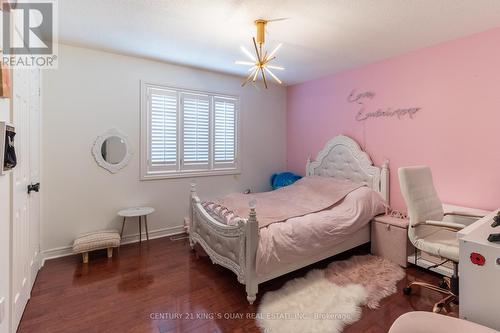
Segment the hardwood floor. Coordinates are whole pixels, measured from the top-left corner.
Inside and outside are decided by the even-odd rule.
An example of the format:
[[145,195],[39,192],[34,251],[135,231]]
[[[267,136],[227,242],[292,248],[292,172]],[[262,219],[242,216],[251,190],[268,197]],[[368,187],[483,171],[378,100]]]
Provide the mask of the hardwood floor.
[[[232,272],[212,263],[207,257],[199,256],[190,250],[186,239],[173,241],[167,238],[143,242],[141,247],[138,243],[123,246],[112,259],[108,259],[105,251],[90,254],[90,264],[82,265],[80,256],[73,256],[47,261],[39,273],[29,302],[22,319],[18,332],[66,332],[153,332],[160,333],[183,332],[259,332],[252,317],[257,309],[260,297],[252,307],[248,305],[243,284],[239,284]],[[368,333],[386,332],[392,323],[399,315],[412,310],[430,310],[441,295],[423,290],[421,295],[405,296],[399,292],[383,300],[379,309],[371,310],[364,308],[361,320],[345,329],[345,333]],[[406,282],[416,279],[433,283],[439,281],[437,276],[414,267],[406,269],[407,277],[397,284],[400,291]],[[259,294],[280,288],[286,281],[304,274],[312,267],[308,267],[266,283],[260,287]],[[313,265],[314,268],[324,268],[331,260],[344,259],[355,253],[368,253],[366,248],[357,249]],[[455,316],[458,311],[456,306],[451,314]]]

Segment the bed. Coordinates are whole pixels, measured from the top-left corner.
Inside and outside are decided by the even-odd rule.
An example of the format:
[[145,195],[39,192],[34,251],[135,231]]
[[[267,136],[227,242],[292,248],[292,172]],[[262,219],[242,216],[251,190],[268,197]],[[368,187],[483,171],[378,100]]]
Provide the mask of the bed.
[[[236,225],[228,225],[220,222],[209,213],[197,194],[195,184],[192,183],[190,197],[190,216],[189,241],[192,249],[197,243],[204,249],[214,264],[218,264],[227,268],[235,273],[239,282],[245,285],[248,300],[251,305],[255,301],[259,284],[369,242],[370,238],[370,224],[366,223],[358,228],[352,228],[330,246],[319,251],[305,251],[306,255],[297,256],[296,260],[285,262],[277,260],[259,271],[257,262],[262,260],[259,253],[259,246],[269,230],[259,227],[258,216],[259,207],[253,202],[249,202],[249,213],[247,218],[239,219]],[[388,203],[389,197],[389,170],[387,161],[380,167],[374,166],[369,155],[362,150],[356,141],[346,136],[340,135],[330,140],[320,152],[314,161],[308,159],[306,167],[306,176],[314,176],[331,177],[337,180],[362,183],[372,190],[376,192]],[[314,221],[315,214],[303,217]],[[269,224],[268,229],[276,224]],[[324,212],[317,212],[323,214],[329,214]],[[284,224],[290,223],[285,220]]]

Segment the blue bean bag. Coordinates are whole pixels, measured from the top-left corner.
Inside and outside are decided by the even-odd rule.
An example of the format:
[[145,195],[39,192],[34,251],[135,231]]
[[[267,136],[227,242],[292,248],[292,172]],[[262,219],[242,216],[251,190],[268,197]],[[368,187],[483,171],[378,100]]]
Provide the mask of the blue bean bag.
[[276,173],[272,175],[271,180],[271,185],[273,189],[273,190],[293,184],[293,183],[302,178],[302,177],[298,175],[291,172],[283,172],[281,173]]

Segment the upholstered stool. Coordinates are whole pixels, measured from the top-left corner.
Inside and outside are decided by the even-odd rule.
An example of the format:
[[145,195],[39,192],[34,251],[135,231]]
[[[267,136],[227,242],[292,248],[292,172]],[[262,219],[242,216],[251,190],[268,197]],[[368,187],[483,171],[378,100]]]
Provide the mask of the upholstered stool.
[[117,230],[102,230],[83,234],[79,235],[75,240],[73,246],[73,253],[78,254],[82,253],[83,259],[83,263],[88,263],[88,253],[91,251],[103,249],[107,249],[108,258],[111,258],[113,254],[113,248],[119,247],[121,239],[120,234]]

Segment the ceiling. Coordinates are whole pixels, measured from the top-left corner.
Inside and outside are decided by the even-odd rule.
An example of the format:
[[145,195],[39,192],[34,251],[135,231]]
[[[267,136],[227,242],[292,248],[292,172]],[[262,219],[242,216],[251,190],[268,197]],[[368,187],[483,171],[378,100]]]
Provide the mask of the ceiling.
[[495,0],[60,0],[59,5],[59,40],[63,43],[100,49],[244,76],[248,67],[235,65],[234,60],[247,60],[240,49],[241,44],[251,49],[252,45],[251,38],[255,33],[253,21],[258,18],[270,19],[283,18],[288,19],[267,24],[267,43],[269,49],[281,42],[283,46],[278,53],[276,63],[287,68],[284,72],[277,73],[287,85],[309,80],[442,42],[500,26],[500,0]]

